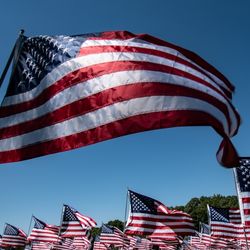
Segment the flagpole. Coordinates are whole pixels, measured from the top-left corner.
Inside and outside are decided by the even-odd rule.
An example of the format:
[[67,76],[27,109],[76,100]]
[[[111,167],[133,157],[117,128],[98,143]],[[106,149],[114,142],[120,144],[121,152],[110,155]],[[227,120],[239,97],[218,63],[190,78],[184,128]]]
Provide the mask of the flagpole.
[[125,228],[127,215],[128,205],[128,192],[129,188],[127,188],[126,199],[125,209],[124,222],[124,227],[123,232],[125,232]]
[[64,211],[65,209],[65,205],[63,204],[61,215],[60,224],[60,226],[58,234],[58,241],[60,237],[62,224]]
[[[5,67],[2,73],[0,80],[0,89],[2,85],[11,63],[14,57],[15,53],[16,53],[18,59],[20,53],[20,49],[22,42],[21,42],[23,38],[24,31],[22,28],[19,33],[19,35],[12,50]],[[13,68],[12,73],[13,73],[16,66],[16,62],[15,61],[15,66],[13,63]]]
[[240,201],[239,192],[238,186],[236,182],[237,178],[236,180],[236,171],[234,167],[233,172],[233,176],[235,185],[236,193],[237,193],[238,201],[240,209],[241,218],[242,222],[241,221],[243,228],[244,233],[246,244],[246,246],[247,250],[249,250],[248,242],[247,238],[244,224],[242,223],[243,221],[242,211],[243,211],[242,205]]

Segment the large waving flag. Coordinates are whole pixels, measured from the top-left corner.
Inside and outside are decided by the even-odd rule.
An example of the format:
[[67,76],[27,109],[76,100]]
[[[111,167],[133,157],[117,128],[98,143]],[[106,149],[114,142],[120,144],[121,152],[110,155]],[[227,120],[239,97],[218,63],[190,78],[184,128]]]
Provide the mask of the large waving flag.
[[190,215],[181,211],[173,210],[168,209],[165,205],[158,201],[149,197],[140,194],[133,191],[129,190],[130,204],[130,211],[125,230],[125,234],[136,235],[150,235],[150,237],[166,239],[174,238],[177,236],[194,235],[194,227],[192,219]]
[[91,218],[82,214],[73,208],[67,205],[64,205],[63,209],[62,222],[61,229],[60,233],[61,237],[69,238],[80,237],[88,237],[89,233],[90,230],[98,224]]
[[234,88],[226,78],[212,66],[192,52],[149,35],[137,35],[124,31],[105,32],[75,36],[52,36],[24,37],[22,49],[6,95],[0,109],[0,162],[4,163],[18,161],[72,149],[128,134],[156,129],[180,126],[211,126],[224,138],[217,154],[218,159],[223,166],[236,166],[238,162],[238,155],[229,139],[236,134],[240,123],[240,118],[231,101]]
[[2,245],[4,245],[6,247],[21,247],[26,245],[27,240],[27,236],[24,231],[9,224],[6,224],[4,230],[4,232],[2,238]]

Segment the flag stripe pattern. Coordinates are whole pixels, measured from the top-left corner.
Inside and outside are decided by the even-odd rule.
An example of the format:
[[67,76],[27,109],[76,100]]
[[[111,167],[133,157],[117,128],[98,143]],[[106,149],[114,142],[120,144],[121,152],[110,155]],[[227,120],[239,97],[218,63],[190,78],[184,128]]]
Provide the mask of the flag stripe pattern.
[[147,130],[179,126],[206,125],[212,126],[224,137],[230,137],[236,134],[240,122],[240,118],[231,102],[232,93],[234,88],[226,78],[214,68],[194,53],[148,35],[137,35],[127,32],[103,32],[103,33],[78,36],[44,36],[27,38],[24,42],[14,79],[10,84],[5,98],[0,109],[0,162],[11,162],[72,149],[120,136]]
[[250,228],[248,227],[243,228],[245,227],[241,224],[241,218],[240,211],[239,209],[225,208],[217,208],[210,206],[209,207],[209,214],[211,231],[211,235],[215,237],[219,237],[221,238],[228,239],[245,240],[245,234],[246,232],[246,236],[250,241]]
[[89,230],[93,227],[97,225],[95,221],[91,218],[87,216],[83,215],[73,208],[67,205],[64,205],[62,219],[63,217],[61,228],[61,232],[60,230],[61,237],[73,238],[76,237],[84,237],[88,236]]
[[116,247],[123,247],[124,245],[124,240],[125,236],[123,232],[121,232],[118,228],[103,224],[101,228],[100,240],[100,244],[101,243],[105,245],[111,245],[111,244],[115,246]]
[[240,161],[240,165],[239,167],[234,169],[236,184],[239,202],[242,220],[243,224],[246,226],[250,226],[250,158],[242,158]]
[[6,247],[14,247],[25,246],[27,239],[27,235],[20,229],[13,226],[9,224],[6,224],[5,227],[4,232],[2,238],[2,244]]
[[130,204],[130,212],[125,230],[126,234],[150,235],[156,238],[168,238],[178,236],[192,235],[194,232],[194,227],[191,216],[181,211],[174,210],[170,210],[164,205],[160,202],[151,198],[137,193],[133,191],[129,190]]
[[33,216],[33,219],[35,223],[33,228],[28,238],[28,240],[32,241],[43,242],[58,242],[59,238],[59,226],[49,225]]

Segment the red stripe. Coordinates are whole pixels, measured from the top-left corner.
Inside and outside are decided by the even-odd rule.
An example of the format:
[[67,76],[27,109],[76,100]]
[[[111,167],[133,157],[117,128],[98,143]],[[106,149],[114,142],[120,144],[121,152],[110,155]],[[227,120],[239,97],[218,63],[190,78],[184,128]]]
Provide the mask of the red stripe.
[[250,209],[243,209],[244,216],[245,215],[250,215]]
[[193,61],[200,66],[213,74],[223,81],[228,87],[231,91],[234,91],[234,87],[226,77],[214,67],[199,56],[195,53],[189,50],[183,48],[174,44],[170,43],[160,39],[147,34],[142,34],[136,35],[130,32],[126,31],[113,31],[109,32],[102,32],[100,36],[101,37],[96,37],[90,38],[94,40],[113,39],[120,39],[124,40],[134,38],[140,39],[154,44],[171,48],[176,50],[182,53],[184,56]]
[[243,204],[248,203],[250,203],[250,197],[244,197],[246,198],[242,198],[242,202]]
[[209,87],[221,95],[221,93],[214,87],[205,81],[184,71],[179,70],[168,66],[152,63],[147,62],[133,61],[128,61],[124,62],[123,61],[119,62],[113,62],[103,63],[93,66],[82,68],[71,73],[63,77],[58,81],[44,90],[40,95],[33,99],[29,101],[18,104],[8,106],[4,106],[0,107],[0,117],[5,117],[39,107],[50,99],[58,93],[78,83],[86,81],[96,77],[111,73],[124,71],[145,70],[150,70],[160,72],[169,73],[187,78]]
[[121,136],[148,130],[178,126],[198,126],[210,124],[219,131],[223,131],[221,125],[216,119],[209,115],[198,111],[183,111],[158,112],[130,117],[130,118],[118,121],[83,132],[52,140],[31,145],[24,148],[2,152],[0,152],[0,162],[3,163],[18,161],[28,159],[45,155],[73,149]]
[[172,60],[174,64],[176,62],[189,67],[195,70],[208,77],[211,81],[216,83],[216,85],[220,87],[223,91],[221,94],[224,95],[225,93],[228,98],[232,98],[232,93],[228,91],[228,90],[217,84],[207,72],[198,67],[194,64],[177,56],[177,55],[170,54],[166,52],[160,51],[155,49],[145,48],[130,46],[125,46],[111,45],[107,46],[103,45],[101,46],[94,46],[82,47],[79,52],[78,56],[83,56],[91,54],[98,54],[108,52],[123,52],[140,53],[157,56],[167,59]]
[[[142,83],[144,84],[134,83],[136,84],[127,85],[109,89],[86,98],[74,102],[36,119],[32,120],[8,127],[0,129],[0,135],[1,139],[8,138],[26,133],[49,126],[54,124],[59,123],[77,116],[79,116],[116,103],[135,98],[150,96],[176,96],[177,93],[180,96],[191,97],[205,101],[206,101],[219,109],[226,115],[227,121],[230,125],[230,120],[227,108],[225,105],[216,99],[204,93],[181,86],[177,86],[169,84],[151,83]],[[224,129],[219,132],[223,135]],[[90,224],[87,220],[86,223]],[[207,125],[211,125],[208,122]],[[174,212],[172,215],[175,216]]]

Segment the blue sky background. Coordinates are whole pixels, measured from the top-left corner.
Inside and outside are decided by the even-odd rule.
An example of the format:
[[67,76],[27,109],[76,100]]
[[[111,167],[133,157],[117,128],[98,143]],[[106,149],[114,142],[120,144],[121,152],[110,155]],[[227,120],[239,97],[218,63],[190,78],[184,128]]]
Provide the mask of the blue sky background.
[[[155,198],[170,206],[183,205],[193,197],[208,196],[215,194],[234,195],[235,191],[232,170],[223,168],[217,163],[215,155],[220,143],[221,139],[211,127],[190,127],[157,130],[118,138],[75,150],[17,163],[0,165],[0,234],[6,221],[27,231],[32,214],[49,223],[59,224],[62,206],[63,203],[70,204],[81,212],[94,218],[99,224],[115,218],[124,220],[125,203],[127,187],[136,191]],[[239,111],[243,121],[238,134],[232,139],[241,156],[250,156],[250,46],[250,0],[219,0],[171,0],[125,0],[93,0],[89,1],[79,0],[45,0],[41,1],[23,0],[9,0],[0,2],[0,72],[2,72],[20,28],[24,29],[27,36],[43,35],[74,34],[114,30],[128,30],[135,33],[148,33],[196,52],[226,75],[236,87],[236,91],[233,102]],[[0,96],[1,100],[6,89],[2,86]]]

